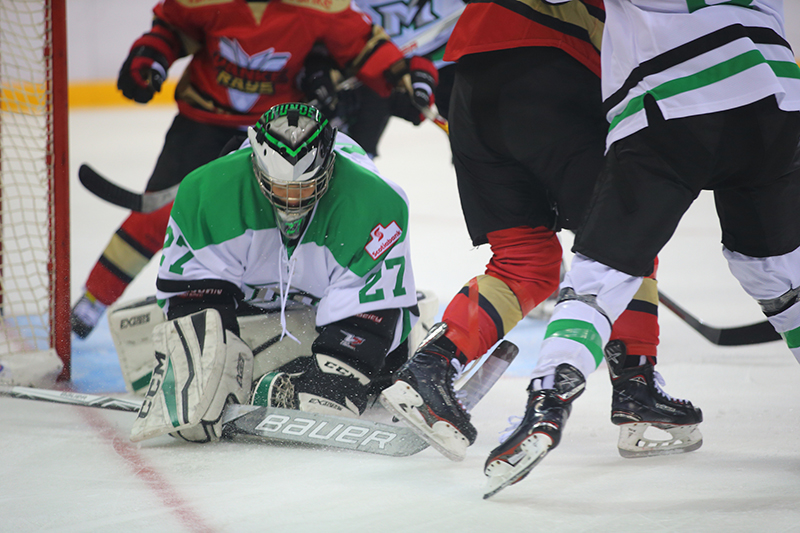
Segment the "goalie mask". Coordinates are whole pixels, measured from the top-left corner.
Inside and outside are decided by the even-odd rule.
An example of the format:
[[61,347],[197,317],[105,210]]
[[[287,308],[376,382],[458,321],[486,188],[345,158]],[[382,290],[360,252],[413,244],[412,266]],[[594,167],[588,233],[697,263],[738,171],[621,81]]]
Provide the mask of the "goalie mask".
[[248,136],[253,150],[252,161],[255,175],[262,191],[272,205],[276,216],[276,221],[281,232],[287,239],[297,239],[304,229],[307,216],[326,191],[333,171],[335,156],[333,147],[336,131],[319,110],[312,106],[300,103],[290,103],[274,106],[263,115],[253,127],[248,128]]

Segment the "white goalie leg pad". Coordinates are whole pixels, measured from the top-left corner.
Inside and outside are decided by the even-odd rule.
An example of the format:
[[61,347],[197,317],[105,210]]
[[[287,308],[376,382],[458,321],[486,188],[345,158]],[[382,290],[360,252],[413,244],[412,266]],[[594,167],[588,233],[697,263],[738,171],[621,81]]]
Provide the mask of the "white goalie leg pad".
[[[156,303],[155,297],[151,296],[140,300],[126,302],[112,306],[108,311],[108,323],[127,390],[143,396],[147,391],[156,361],[154,357],[153,329],[166,321],[163,311]],[[287,327],[301,343],[299,344],[288,336],[280,339],[282,331],[279,313],[273,313],[239,316],[240,337],[254,352],[254,375],[256,379],[292,360],[309,354],[311,345],[318,334],[315,328],[315,310],[311,307],[299,307],[286,312]]]
[[279,313],[272,313],[237,317],[240,328],[240,338],[253,349],[254,357],[254,380],[266,374],[301,356],[308,356],[311,352],[311,345],[318,335],[316,328],[316,312],[314,308],[308,307],[300,307],[293,309],[287,309],[285,315],[287,329],[300,343],[288,336],[281,338],[282,330]]
[[151,377],[152,370],[156,364],[152,339],[154,327],[167,321],[163,310],[159,307],[154,296],[139,300],[112,305],[107,311],[109,328],[118,357],[126,389],[130,392],[144,395],[147,390]]
[[253,356],[249,347],[233,333],[224,330],[219,313],[212,308],[167,322],[156,327],[153,333],[156,364],[143,404],[131,430],[131,440],[137,442],[169,433],[194,442],[205,442],[219,439],[221,432],[221,419],[224,408],[228,403],[247,403],[252,384]]

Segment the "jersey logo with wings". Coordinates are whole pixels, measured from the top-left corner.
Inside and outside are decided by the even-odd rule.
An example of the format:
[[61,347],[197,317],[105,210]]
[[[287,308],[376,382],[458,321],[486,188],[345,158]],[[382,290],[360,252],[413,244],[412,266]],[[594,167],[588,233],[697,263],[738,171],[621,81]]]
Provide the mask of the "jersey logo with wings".
[[253,107],[262,94],[274,94],[274,74],[283,70],[291,58],[291,52],[276,52],[273,48],[250,55],[244,50],[236,39],[229,39],[224,37],[219,40],[219,56],[217,60],[217,83],[226,87],[231,105],[237,112],[246,113]]

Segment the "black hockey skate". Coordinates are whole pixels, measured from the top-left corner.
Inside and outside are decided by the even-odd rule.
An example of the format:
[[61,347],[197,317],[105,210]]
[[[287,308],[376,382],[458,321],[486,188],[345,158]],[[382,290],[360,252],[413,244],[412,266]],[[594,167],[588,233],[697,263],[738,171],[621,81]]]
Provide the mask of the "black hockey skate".
[[525,478],[547,453],[559,444],[562,431],[570,413],[572,402],[581,395],[585,388],[585,378],[576,368],[563,362],[555,371],[553,389],[533,390],[533,380],[529,388],[529,398],[525,414],[519,424],[508,436],[503,438],[503,442],[490,453],[485,465],[484,474],[489,477],[483,499],[488,499],[504,488]]
[[467,447],[475,442],[478,433],[470,421],[470,417],[456,396],[454,385],[462,370],[460,363],[448,349],[440,346],[450,341],[442,338],[447,328],[445,323],[433,325],[428,335],[412,358],[395,373],[395,383],[381,393],[380,402],[386,409],[405,422],[421,437],[433,447],[451,460],[459,461],[464,459]]
[[72,309],[70,318],[72,331],[81,339],[87,338],[101,319],[107,307],[96,299],[86,291]]
[[[627,349],[621,340],[613,340],[606,345],[605,354],[613,385],[611,420],[613,424],[620,426],[620,433],[618,447],[620,455],[627,458],[634,458],[690,452],[702,446],[702,436],[698,428],[703,419],[701,410],[693,406],[690,401],[674,398],[665,393],[661,387],[663,380],[652,364],[623,368]],[[650,426],[665,431],[672,438],[658,439],[645,437],[645,432]]]

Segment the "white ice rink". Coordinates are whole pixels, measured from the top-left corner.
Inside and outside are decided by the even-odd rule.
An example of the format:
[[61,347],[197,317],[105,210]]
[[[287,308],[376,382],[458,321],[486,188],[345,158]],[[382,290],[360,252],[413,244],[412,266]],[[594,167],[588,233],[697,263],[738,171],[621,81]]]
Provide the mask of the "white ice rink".
[[[528,370],[535,360],[542,326],[529,318],[510,336],[523,350],[508,377],[504,377],[472,413],[480,435],[465,461],[454,464],[431,449],[403,458],[233,442],[197,446],[166,437],[134,445],[128,439],[132,414],[4,398],[0,402],[0,532],[162,532],[185,531],[252,532],[558,532],[800,532],[800,366],[782,343],[732,348],[715,347],[662,307],[660,368],[671,394],[690,399],[704,410],[703,448],[687,455],[630,460],[619,457],[616,447],[618,429],[609,422],[610,388],[605,365],[589,378],[587,392],[577,401],[561,444],[525,480],[487,501],[482,500],[483,462],[512,414],[522,414]],[[411,201],[414,268],[419,286],[435,290],[444,305],[466,280],[482,271],[489,251],[472,249],[462,221],[446,136],[429,122],[419,128],[393,121],[382,143],[378,164],[386,176],[406,187]],[[141,191],[152,168],[173,115],[172,108],[137,108],[71,113],[72,299],[77,298],[88,271],[126,213],[91,196],[77,181],[77,167],[85,161],[117,182]],[[763,320],[758,308],[739,288],[720,255],[719,232],[710,195],[703,194],[661,256],[660,288],[687,309],[715,326],[734,326]],[[76,374],[81,389],[121,395],[120,381],[102,381],[92,365],[117,366],[106,332],[100,330],[94,342],[77,343]],[[122,298],[127,299],[154,294],[155,261]]]

